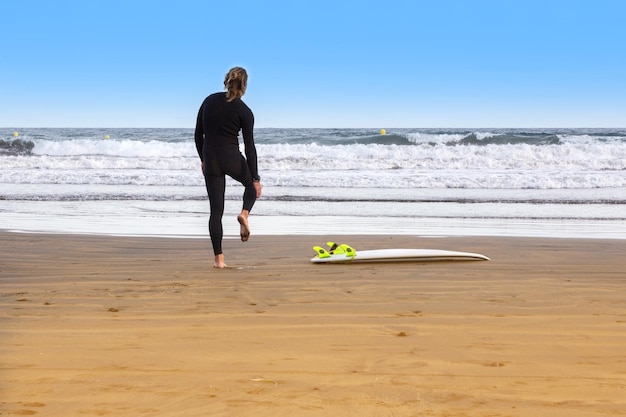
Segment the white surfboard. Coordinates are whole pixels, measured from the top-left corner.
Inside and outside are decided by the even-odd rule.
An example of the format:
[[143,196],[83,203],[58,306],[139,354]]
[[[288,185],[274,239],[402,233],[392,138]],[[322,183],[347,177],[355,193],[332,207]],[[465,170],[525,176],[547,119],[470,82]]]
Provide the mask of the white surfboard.
[[317,263],[362,262],[391,262],[414,261],[431,261],[454,260],[490,260],[487,256],[475,253],[444,250],[428,249],[379,249],[375,250],[363,250],[355,251],[353,257],[346,253],[332,254],[324,257],[316,256],[310,262]]

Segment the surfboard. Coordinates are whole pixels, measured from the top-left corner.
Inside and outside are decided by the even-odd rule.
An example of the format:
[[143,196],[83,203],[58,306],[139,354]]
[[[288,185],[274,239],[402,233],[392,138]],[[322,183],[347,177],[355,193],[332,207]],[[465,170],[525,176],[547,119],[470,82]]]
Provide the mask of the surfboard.
[[487,256],[475,253],[433,249],[381,249],[356,251],[351,247],[347,245],[337,245],[332,242],[328,242],[329,251],[319,246],[313,248],[318,254],[310,260],[314,263],[340,263],[363,262],[396,262],[419,261],[443,261],[462,260],[466,261],[475,260],[491,260]]

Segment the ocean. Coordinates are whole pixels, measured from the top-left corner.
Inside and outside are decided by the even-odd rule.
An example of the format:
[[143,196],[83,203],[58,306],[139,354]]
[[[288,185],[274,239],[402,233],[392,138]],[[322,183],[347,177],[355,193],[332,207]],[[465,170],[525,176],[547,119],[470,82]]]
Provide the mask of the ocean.
[[[383,235],[406,234],[428,237],[453,236],[524,236],[547,237],[626,238],[626,129],[387,129],[384,135],[377,129],[287,129],[261,128],[254,130],[264,194],[254,207],[251,219],[252,234],[366,234]],[[0,133],[0,229],[25,232],[76,233],[192,237],[206,237],[209,208],[191,129],[171,129],[1,128]],[[224,227],[227,237],[237,237],[239,229],[235,218],[241,207],[242,186],[229,179]]]

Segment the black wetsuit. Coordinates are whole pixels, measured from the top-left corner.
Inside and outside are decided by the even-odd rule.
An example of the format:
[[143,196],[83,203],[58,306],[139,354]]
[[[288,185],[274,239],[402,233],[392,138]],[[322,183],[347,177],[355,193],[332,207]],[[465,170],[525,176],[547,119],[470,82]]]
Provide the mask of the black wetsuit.
[[[243,196],[243,209],[250,211],[256,200],[256,191],[252,180],[258,180],[257,156],[253,136],[254,117],[251,110],[242,100],[237,98],[228,103],[225,93],[215,93],[206,98],[199,109],[195,133],[195,140],[197,151],[204,165],[205,184],[210,202],[210,208],[209,231],[215,255],[222,254],[221,244],[223,235],[222,220],[224,209],[225,187],[225,174],[242,183],[245,188]],[[239,149],[238,132],[242,130],[246,157],[242,155]]]

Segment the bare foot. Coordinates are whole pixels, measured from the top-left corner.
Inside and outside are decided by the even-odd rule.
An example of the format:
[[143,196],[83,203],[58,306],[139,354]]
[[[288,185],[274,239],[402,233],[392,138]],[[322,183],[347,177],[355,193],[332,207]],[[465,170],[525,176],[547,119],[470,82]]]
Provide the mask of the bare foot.
[[222,269],[227,267],[227,266],[224,260],[224,255],[222,254],[215,256],[214,268],[217,268]]
[[242,214],[240,214],[237,218],[238,221],[240,225],[240,233],[241,241],[244,242],[248,241],[250,235],[250,231],[247,217]]

